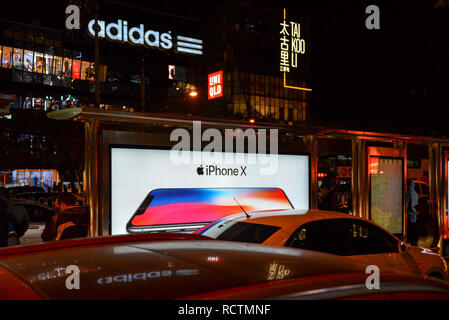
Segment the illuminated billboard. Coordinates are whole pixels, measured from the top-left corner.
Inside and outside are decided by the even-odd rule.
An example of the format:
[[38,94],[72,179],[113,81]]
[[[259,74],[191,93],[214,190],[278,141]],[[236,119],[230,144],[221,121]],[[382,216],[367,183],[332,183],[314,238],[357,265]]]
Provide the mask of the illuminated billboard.
[[283,74],[283,86],[287,88],[306,91],[312,91],[310,88],[288,85],[287,73],[289,74],[295,70],[301,70],[301,61],[306,53],[307,48],[308,49],[306,41],[304,37],[304,32],[302,32],[302,24],[297,20],[287,18],[286,8],[283,11],[283,17],[280,23],[279,29],[280,45],[280,70]]
[[209,100],[221,97],[223,96],[223,71],[221,70],[219,71],[208,75],[208,98]]
[[[263,165],[262,160],[244,164],[223,164],[219,165],[203,160],[199,163],[173,163],[170,156],[171,150],[133,148],[127,147],[111,147],[111,235],[148,231],[195,231],[207,223],[231,214],[254,211],[286,209],[309,209],[309,155],[278,155],[278,170],[272,175],[260,175],[260,169]],[[192,157],[203,156],[209,152],[199,151],[189,151]],[[217,152],[217,155],[230,156],[239,156],[235,153]],[[255,154],[259,158],[267,155]]]

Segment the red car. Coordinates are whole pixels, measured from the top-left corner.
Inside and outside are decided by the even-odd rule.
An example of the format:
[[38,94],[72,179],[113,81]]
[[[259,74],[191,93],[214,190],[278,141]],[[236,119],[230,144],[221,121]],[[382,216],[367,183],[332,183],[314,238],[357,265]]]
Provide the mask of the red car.
[[88,239],[70,240],[4,249],[0,250],[0,299],[213,299],[318,299],[357,299],[361,298],[404,299],[414,298],[425,299],[449,299],[449,286],[443,282],[385,270],[380,275],[380,289],[367,289],[366,284],[366,266],[339,256],[306,250],[212,240],[202,236],[185,234],[142,234]]

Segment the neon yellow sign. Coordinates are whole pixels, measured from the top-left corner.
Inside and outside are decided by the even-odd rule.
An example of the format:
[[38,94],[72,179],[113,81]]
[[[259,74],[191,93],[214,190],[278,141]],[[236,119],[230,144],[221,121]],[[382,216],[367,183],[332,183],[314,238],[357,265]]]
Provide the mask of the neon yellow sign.
[[305,40],[301,38],[301,27],[300,23],[289,21],[291,22],[287,22],[286,17],[286,9],[284,8],[283,20],[280,24],[281,28],[280,35],[280,71],[283,72],[283,84],[285,88],[298,89],[296,90],[313,91],[309,88],[299,87],[287,85],[287,80],[286,74],[292,70],[290,69],[298,68],[298,55],[302,55],[305,54],[306,46]]

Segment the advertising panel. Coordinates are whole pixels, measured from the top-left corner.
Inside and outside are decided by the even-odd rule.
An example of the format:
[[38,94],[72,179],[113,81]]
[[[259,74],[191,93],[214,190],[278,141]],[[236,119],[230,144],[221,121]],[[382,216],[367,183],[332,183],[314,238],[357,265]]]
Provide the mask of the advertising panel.
[[371,157],[374,161],[369,164],[376,163],[376,171],[375,174],[372,167],[370,168],[371,180],[371,195],[370,199],[371,217],[372,221],[394,234],[401,234],[403,231],[403,197],[402,193],[403,187],[403,159],[398,158],[378,157]]
[[[212,164],[206,161],[198,163],[174,163],[170,156],[171,150],[111,147],[111,235],[147,231],[195,231],[207,223],[232,214],[254,211],[288,209],[309,209],[309,155],[277,155],[277,171],[269,175],[260,175],[260,169],[264,164],[259,158],[267,155],[255,154],[257,161],[243,164]],[[209,152],[200,151],[190,151],[191,157],[203,156]],[[237,153],[215,153],[219,155],[234,157]]]

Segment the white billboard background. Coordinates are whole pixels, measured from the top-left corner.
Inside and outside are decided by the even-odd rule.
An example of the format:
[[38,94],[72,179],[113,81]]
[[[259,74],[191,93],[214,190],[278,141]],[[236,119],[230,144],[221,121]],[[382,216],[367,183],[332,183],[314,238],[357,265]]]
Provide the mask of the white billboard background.
[[[126,225],[144,199],[152,190],[162,188],[209,188],[232,187],[274,187],[281,188],[287,196],[295,209],[309,209],[309,159],[307,155],[278,155],[278,169],[275,175],[260,175],[259,171],[260,167],[259,160],[254,164],[219,165],[223,168],[239,168],[246,165],[246,176],[229,176],[201,175],[197,173],[198,164],[191,163],[187,164],[174,164],[170,159],[170,150],[118,148],[113,147],[111,151],[111,235],[127,234]],[[198,153],[205,154],[200,151],[193,151],[192,155]],[[202,163],[203,168],[210,163]]]

